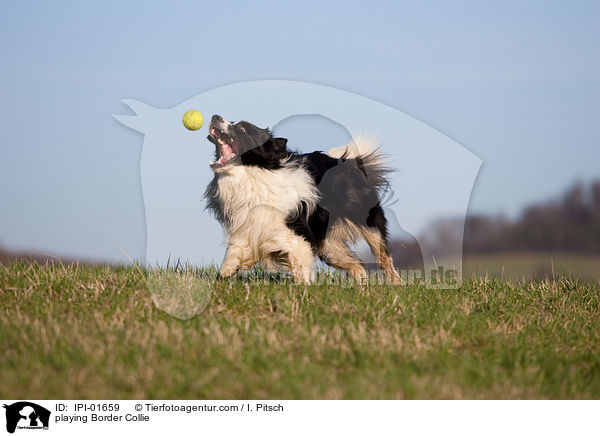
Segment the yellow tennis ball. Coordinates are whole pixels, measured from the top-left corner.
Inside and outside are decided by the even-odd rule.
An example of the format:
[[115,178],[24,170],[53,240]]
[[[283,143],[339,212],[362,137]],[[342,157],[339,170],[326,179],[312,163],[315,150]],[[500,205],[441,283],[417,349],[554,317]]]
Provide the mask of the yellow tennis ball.
[[200,129],[202,127],[204,120],[203,115],[199,111],[195,110],[188,110],[183,116],[183,123],[186,128],[193,131]]

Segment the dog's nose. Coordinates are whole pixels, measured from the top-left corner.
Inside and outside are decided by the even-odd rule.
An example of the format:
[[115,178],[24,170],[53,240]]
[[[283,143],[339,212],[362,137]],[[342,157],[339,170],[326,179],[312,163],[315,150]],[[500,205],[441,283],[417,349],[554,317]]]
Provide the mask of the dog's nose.
[[216,115],[213,115],[211,122],[222,122],[223,120],[223,119],[220,115],[214,114]]

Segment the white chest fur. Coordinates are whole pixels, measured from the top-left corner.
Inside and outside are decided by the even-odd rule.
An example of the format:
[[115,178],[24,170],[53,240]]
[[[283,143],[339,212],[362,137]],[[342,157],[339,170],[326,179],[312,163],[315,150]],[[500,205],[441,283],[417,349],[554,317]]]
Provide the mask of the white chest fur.
[[298,209],[299,205],[304,200],[312,210],[318,199],[318,192],[311,177],[303,168],[291,165],[277,170],[268,170],[257,167],[237,165],[219,174],[218,182],[218,193],[228,225],[229,231],[234,231],[245,223],[254,208],[273,209],[284,216]]

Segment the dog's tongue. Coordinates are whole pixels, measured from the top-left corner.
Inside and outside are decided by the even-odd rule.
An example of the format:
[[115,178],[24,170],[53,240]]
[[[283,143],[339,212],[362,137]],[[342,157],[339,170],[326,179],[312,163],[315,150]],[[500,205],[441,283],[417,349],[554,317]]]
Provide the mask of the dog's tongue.
[[234,157],[235,157],[235,154],[231,153],[228,154],[223,156],[217,161],[217,164],[222,165],[226,164],[226,163]]
[[231,154],[233,152],[231,148],[228,144],[224,143],[225,144],[221,144],[221,155],[223,156],[227,156]]
[[230,145],[224,142],[220,142],[221,148],[221,156],[217,162],[219,165],[223,165],[226,163],[235,156],[232,149]]

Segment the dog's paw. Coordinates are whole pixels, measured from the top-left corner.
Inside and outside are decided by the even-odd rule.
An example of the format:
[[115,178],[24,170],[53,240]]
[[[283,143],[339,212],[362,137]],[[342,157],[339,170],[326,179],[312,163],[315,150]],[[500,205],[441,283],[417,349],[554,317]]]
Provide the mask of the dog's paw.
[[240,267],[232,266],[223,266],[220,270],[219,274],[221,278],[228,278],[233,276],[238,272],[239,268]]

